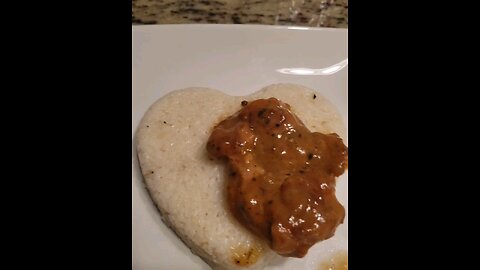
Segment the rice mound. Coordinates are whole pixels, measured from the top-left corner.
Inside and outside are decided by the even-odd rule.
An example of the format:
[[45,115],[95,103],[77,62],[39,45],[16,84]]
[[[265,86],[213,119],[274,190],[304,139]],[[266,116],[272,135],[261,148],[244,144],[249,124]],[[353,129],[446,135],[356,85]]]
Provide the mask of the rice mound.
[[275,84],[264,88],[248,96],[242,97],[229,96],[219,91],[207,88],[190,88],[174,91],[156,101],[145,114],[138,128],[136,139],[137,151],[141,169],[148,191],[159,210],[165,223],[183,240],[193,253],[197,254],[214,269],[263,269],[275,255],[265,242],[251,233],[235,220],[228,209],[226,199],[224,166],[221,162],[209,160],[205,146],[213,128],[217,123],[241,109],[241,101],[274,97],[291,105],[292,110],[305,124],[310,130],[326,133],[335,132],[345,139],[346,131],[340,115],[334,106],[322,96],[308,88],[291,84]]

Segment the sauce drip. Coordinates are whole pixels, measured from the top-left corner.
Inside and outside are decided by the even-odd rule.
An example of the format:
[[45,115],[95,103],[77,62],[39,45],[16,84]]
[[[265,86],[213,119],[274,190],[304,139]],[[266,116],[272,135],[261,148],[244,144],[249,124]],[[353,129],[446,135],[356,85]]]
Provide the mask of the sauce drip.
[[212,158],[227,159],[229,166],[229,177],[227,185],[227,198],[230,210],[241,223],[254,233],[266,239],[274,251],[283,256],[304,257],[312,245],[333,236],[338,225],[344,222],[345,210],[335,197],[335,185],[336,177],[344,173],[348,165],[348,149],[337,134],[325,134],[309,131],[302,122],[290,110],[290,106],[274,98],[256,100],[244,105],[240,111],[219,123],[214,129],[207,143],[207,151]]
[[348,255],[346,251],[340,251],[336,253],[329,259],[329,260],[320,264],[320,266],[319,270],[348,270]]
[[231,258],[233,263],[239,266],[247,266],[255,264],[262,255],[263,253],[263,249],[259,246],[257,245],[247,246],[240,245],[232,249],[232,253]]

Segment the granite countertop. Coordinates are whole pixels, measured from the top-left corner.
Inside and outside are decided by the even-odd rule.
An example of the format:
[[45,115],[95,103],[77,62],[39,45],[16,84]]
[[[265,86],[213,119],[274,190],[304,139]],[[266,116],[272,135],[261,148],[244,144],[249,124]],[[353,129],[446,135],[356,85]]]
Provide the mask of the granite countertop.
[[231,24],[259,24],[282,25],[291,25],[321,27],[348,28],[348,0],[229,0],[132,0],[132,24],[177,24],[200,23]]

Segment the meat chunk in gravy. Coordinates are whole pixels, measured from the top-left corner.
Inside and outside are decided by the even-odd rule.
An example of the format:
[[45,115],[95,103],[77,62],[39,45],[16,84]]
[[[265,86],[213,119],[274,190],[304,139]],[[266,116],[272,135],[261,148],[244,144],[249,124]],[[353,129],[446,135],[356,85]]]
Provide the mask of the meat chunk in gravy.
[[335,134],[325,134],[309,131],[302,122],[290,110],[290,106],[274,98],[256,100],[250,103],[242,102],[243,108],[235,114],[219,123],[214,129],[207,144],[208,153],[212,158],[227,159],[229,168],[229,177],[227,187],[228,202],[231,212],[241,223],[254,233],[266,239],[274,251],[283,256],[304,257],[311,246],[334,235],[337,226],[343,222],[345,215],[345,209],[338,201],[335,195],[335,178],[345,172],[348,161],[348,150],[339,136]]

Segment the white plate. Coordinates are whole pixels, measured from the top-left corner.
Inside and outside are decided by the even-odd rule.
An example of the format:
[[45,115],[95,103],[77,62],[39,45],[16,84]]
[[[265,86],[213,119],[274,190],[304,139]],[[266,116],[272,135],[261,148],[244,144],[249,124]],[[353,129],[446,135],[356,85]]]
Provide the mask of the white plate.
[[[347,95],[348,91],[348,67],[331,74],[327,72],[320,73],[329,75],[296,75],[284,74],[277,71],[286,68],[326,68],[347,59],[348,31],[343,29],[327,29],[295,27],[228,25],[157,25],[153,26],[132,26],[132,140],[138,124],[148,107],[157,99],[172,90],[194,86],[202,86],[222,90],[231,95],[245,95],[258,90],[264,86],[275,83],[296,83],[315,89],[338,107],[348,125]],[[191,253],[187,247],[163,224],[157,211],[145,190],[137,163],[135,150],[132,142],[132,269],[210,269],[201,259]],[[344,224],[339,227],[334,237],[315,245],[304,259],[286,259],[267,269],[318,269],[320,263],[328,259],[337,250],[348,250],[348,173],[341,177],[337,186],[337,194],[341,203],[346,207],[347,215]],[[297,73],[309,73],[309,71],[297,70]]]

